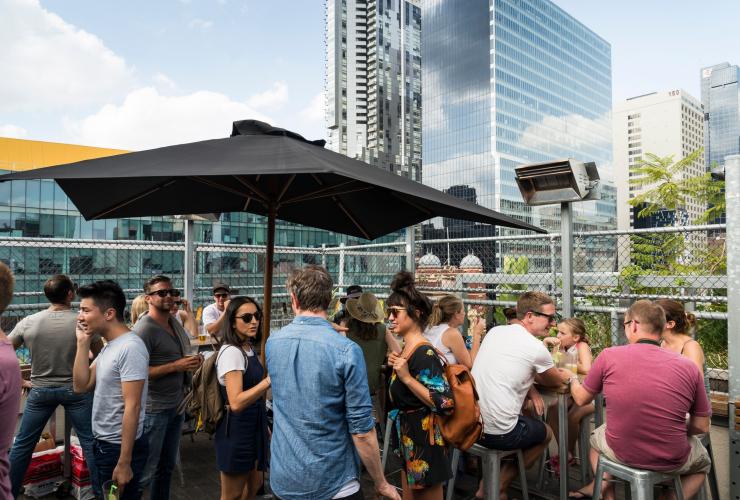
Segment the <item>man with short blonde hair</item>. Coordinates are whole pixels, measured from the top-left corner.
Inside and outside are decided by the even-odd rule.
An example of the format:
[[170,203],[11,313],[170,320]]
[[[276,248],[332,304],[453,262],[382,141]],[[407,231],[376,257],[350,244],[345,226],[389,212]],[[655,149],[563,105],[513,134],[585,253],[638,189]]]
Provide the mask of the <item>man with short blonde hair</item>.
[[[575,402],[582,406],[592,401],[597,393],[603,392],[607,402],[607,423],[596,429],[591,436],[591,465],[595,469],[600,453],[609,459],[640,469],[653,470],[680,475],[685,498],[691,498],[698,492],[710,467],[709,455],[695,435],[709,432],[711,409],[705,392],[702,374],[691,361],[681,355],[660,347],[660,338],[665,320],[665,315],[661,307],[649,300],[641,300],[634,303],[625,314],[624,329],[629,344],[605,349],[596,359],[582,385],[574,375],[570,380],[571,393]],[[591,484],[572,494],[573,498],[599,496]],[[613,486],[606,482],[601,493],[604,498],[614,499]],[[690,416],[688,424],[685,419],[687,412]]]

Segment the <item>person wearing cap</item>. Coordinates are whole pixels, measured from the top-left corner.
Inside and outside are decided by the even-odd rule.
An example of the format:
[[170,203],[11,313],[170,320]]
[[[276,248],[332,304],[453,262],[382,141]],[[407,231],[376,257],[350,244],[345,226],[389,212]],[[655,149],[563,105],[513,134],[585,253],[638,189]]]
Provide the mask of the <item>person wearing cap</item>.
[[362,350],[367,372],[368,385],[376,416],[376,420],[382,425],[383,406],[380,400],[380,374],[389,350],[397,353],[401,352],[401,347],[391,332],[386,329],[384,321],[385,317],[383,309],[381,305],[374,294],[365,291],[357,298],[348,298],[346,302],[346,310],[348,314],[346,337],[359,345]]
[[213,336],[217,335],[222,329],[225,319],[225,312],[229,304],[231,297],[231,290],[226,283],[220,282],[213,286],[214,303],[205,307],[202,314],[202,319],[204,327],[209,334]]
[[[345,295],[339,299],[342,308],[333,316],[333,323],[341,327],[345,327],[349,317],[346,307],[346,304],[349,299],[357,299],[362,295],[363,291],[362,287],[358,285],[351,285],[347,287],[346,295]],[[342,332],[345,330],[337,330]]]

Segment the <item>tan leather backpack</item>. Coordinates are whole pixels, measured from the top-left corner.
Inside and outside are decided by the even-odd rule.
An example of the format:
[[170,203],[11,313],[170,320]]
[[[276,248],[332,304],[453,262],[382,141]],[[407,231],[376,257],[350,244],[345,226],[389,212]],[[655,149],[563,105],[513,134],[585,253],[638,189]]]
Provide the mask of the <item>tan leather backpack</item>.
[[447,380],[450,386],[454,402],[454,408],[452,413],[448,415],[439,415],[431,412],[432,423],[429,427],[429,434],[430,444],[434,444],[434,424],[438,426],[441,434],[447,443],[461,450],[467,450],[480,439],[483,431],[482,419],[478,402],[479,398],[473,377],[468,368],[461,364],[450,364],[445,357],[429,343],[425,342],[418,345],[427,345],[435,350],[443,366]]

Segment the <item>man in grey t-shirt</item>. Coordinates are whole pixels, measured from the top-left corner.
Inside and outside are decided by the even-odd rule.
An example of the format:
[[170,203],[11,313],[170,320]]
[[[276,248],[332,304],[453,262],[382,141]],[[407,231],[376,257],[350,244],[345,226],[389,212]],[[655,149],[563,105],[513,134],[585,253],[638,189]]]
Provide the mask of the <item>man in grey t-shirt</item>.
[[190,345],[189,335],[170,313],[176,292],[167,276],[157,275],[148,280],[144,287],[145,297],[149,307],[147,314],[141,317],[133,328],[143,341],[149,353],[149,384],[145,422],[145,432],[149,437],[149,456],[140,485],[141,489],[149,488],[149,499],[154,500],[167,500],[170,495],[170,484],[178,453],[184,415],[177,412],[178,408],[190,383],[190,373],[200,366],[201,358],[197,356],[188,356]]
[[[77,313],[71,310],[71,303],[75,296],[75,285],[68,276],[57,275],[48,279],[44,286],[44,292],[50,304],[48,308],[25,318],[18,323],[9,336],[15,349],[23,345],[28,347],[31,357],[31,384],[19,430],[10,453],[12,494],[18,496],[34,449],[47,422],[59,405],[63,406],[75,429],[91,474],[92,483],[97,487],[95,462],[93,456],[93,437],[91,425],[92,394],[76,394],[72,389],[72,370],[77,346],[75,332]],[[92,341],[91,348],[96,354],[103,346],[97,335]]]
[[[77,348],[73,372],[73,386],[75,391],[81,393],[94,391],[93,416],[93,431],[95,438],[94,452],[100,485],[110,480],[116,482],[121,500],[138,500],[141,496],[138,485],[148,454],[148,438],[143,432],[144,410],[146,403],[149,357],[146,347],[140,338],[128,330],[124,322],[125,296],[119,285],[113,281],[105,280],[81,287],[78,293],[81,299],[76,332]],[[102,335],[108,343],[91,366],[87,355],[92,337],[96,333]],[[104,491],[106,499],[109,492]]]

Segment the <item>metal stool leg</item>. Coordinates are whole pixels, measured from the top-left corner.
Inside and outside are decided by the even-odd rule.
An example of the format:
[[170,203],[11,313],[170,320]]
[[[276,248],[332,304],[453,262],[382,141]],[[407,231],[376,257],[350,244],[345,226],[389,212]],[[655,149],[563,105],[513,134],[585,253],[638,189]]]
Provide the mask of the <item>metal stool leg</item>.
[[681,481],[680,476],[675,476],[673,482],[674,487],[676,494],[676,499],[679,500],[684,500],[683,490]]
[[594,481],[594,487],[592,495],[592,499],[597,499],[601,497],[602,479],[603,474],[602,469],[601,459],[599,458],[595,472]]
[[708,453],[710,458],[711,463],[711,467],[709,472],[707,475],[707,479],[709,483],[709,487],[712,499],[713,500],[719,500],[720,498],[718,488],[717,473],[716,475],[715,461],[713,453],[710,435],[707,434],[702,437],[701,441]]
[[455,448],[452,453],[452,458],[451,462],[452,470],[452,477],[447,483],[446,500],[452,500],[454,493],[454,487],[455,485],[458,466],[461,454],[461,451]]
[[385,473],[386,466],[388,453],[390,445],[390,440],[393,423],[389,415],[386,421],[384,438],[382,454],[382,469]]
[[589,481],[590,471],[590,463],[589,459],[590,447],[590,425],[591,417],[590,415],[581,419],[579,426],[579,453],[581,473],[581,479],[584,484]]
[[524,462],[524,458],[522,450],[517,450],[517,459],[520,477],[521,488],[523,500],[529,500],[528,488],[527,483],[526,470]]
[[497,457],[491,457],[487,455],[483,457],[483,470],[485,475],[483,479],[484,489],[484,496],[485,500],[498,500],[500,489],[500,459]]
[[629,482],[629,487],[632,500],[653,500],[653,485],[639,480],[633,480]]

